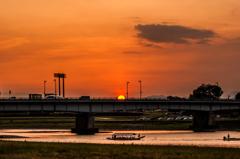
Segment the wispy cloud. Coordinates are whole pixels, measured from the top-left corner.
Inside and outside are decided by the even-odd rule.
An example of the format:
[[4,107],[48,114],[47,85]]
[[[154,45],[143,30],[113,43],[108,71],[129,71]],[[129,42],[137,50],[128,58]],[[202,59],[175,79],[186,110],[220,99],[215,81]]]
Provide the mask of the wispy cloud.
[[207,44],[212,40],[205,39],[201,39],[201,40],[196,43],[198,44]]
[[139,43],[139,45],[141,45],[145,47],[151,47],[158,48],[162,48],[162,47],[157,45],[146,43]]
[[139,17],[130,17],[127,19],[131,19],[129,20],[133,21],[137,23],[139,23],[143,22],[141,18]]
[[22,44],[30,42],[30,40],[28,38],[24,37],[19,37],[15,38],[5,39],[0,39],[0,49],[6,49],[17,46],[22,45]]
[[122,53],[126,54],[139,54],[141,52],[129,51],[127,51]]

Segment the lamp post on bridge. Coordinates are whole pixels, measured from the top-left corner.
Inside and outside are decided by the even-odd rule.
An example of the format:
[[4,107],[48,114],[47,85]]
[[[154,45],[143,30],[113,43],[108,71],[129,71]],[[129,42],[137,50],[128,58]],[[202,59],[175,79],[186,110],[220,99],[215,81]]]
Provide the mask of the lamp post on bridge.
[[11,90],[9,90],[9,100],[11,95]]
[[45,89],[45,83],[48,82],[44,80],[44,98],[46,96]]
[[129,82],[127,82],[127,94],[126,92],[127,96],[127,100],[128,98],[128,86]]
[[141,80],[137,81],[140,82],[140,100],[141,98],[142,93],[141,86]]

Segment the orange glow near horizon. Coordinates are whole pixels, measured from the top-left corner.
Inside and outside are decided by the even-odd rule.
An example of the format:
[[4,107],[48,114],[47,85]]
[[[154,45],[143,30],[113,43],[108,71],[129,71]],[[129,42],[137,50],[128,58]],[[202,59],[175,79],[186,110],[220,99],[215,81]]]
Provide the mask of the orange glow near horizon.
[[125,100],[125,97],[123,95],[119,95],[121,96],[118,96],[118,100]]

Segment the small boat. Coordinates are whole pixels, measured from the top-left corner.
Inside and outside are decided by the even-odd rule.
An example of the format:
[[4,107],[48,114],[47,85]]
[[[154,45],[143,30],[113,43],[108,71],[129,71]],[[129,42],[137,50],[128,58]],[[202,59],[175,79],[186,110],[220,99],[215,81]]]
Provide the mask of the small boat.
[[112,140],[141,140],[139,139],[146,137],[144,136],[140,136],[140,135],[139,133],[137,137],[134,136],[138,134],[132,133],[115,133],[111,136],[113,137],[109,137],[105,139]]
[[225,141],[240,141],[240,138],[228,138],[224,136],[223,139]]

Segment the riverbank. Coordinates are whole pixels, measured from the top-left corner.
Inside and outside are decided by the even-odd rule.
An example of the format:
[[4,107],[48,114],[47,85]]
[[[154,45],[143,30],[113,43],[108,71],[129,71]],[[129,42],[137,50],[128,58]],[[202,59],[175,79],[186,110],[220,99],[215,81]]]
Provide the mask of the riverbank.
[[27,142],[1,141],[0,142],[0,158],[50,158],[87,158],[104,158],[108,159],[113,158],[117,159],[128,158],[157,158],[161,159],[170,158],[177,158],[181,159],[190,158],[209,158],[236,159],[240,157],[239,149],[233,148],[223,148],[201,147],[197,147],[189,146],[191,147],[179,146],[160,146],[138,145],[111,145],[93,144],[71,143],[49,143]]
[[[134,120],[129,117],[128,118],[124,117],[97,117],[95,121],[95,127],[104,130],[190,130],[189,128],[192,124],[192,120],[149,120],[145,121],[141,120]],[[75,127],[75,117],[0,117],[0,129],[70,129]],[[226,119],[224,120],[216,120],[216,125],[217,127],[216,131],[227,131],[225,130],[234,131],[240,131],[240,119]]]

